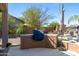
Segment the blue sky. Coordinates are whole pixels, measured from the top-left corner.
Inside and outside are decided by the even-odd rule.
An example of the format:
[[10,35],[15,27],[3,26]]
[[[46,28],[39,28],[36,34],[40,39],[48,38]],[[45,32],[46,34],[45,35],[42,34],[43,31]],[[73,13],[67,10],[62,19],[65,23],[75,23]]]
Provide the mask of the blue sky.
[[[60,23],[60,8],[61,4],[55,3],[11,3],[9,4],[8,5],[8,13],[14,16],[18,17],[22,16],[23,11],[31,7],[35,7],[33,6],[38,7],[44,9],[49,9],[49,13],[54,16],[55,16],[54,19],[49,19],[49,23],[53,21],[56,21]],[[65,13],[64,11],[65,15],[64,18],[65,16],[64,21],[65,19],[64,23],[67,25],[73,24],[77,24],[77,22],[76,21],[72,22],[69,24],[68,23],[68,18],[73,15],[79,15],[79,3],[68,3],[64,4]]]

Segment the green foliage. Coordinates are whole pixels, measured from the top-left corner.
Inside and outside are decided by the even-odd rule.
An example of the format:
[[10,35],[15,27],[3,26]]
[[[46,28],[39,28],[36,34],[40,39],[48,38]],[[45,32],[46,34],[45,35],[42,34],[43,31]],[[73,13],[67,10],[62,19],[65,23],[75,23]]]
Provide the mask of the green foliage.
[[26,32],[24,28],[23,24],[18,24],[16,30],[16,34],[25,34]]
[[[49,19],[52,19],[54,17],[52,16],[48,13],[48,10],[40,9],[42,8],[38,8],[32,7],[34,8],[29,8],[23,12],[23,15],[20,19],[23,21],[27,24],[28,24],[29,27],[38,26],[39,28],[42,27],[43,24]],[[8,30],[10,35],[10,33],[15,33],[16,32],[18,34],[22,34],[27,32],[24,30],[23,24],[18,24],[16,29],[13,27],[15,22],[14,18],[9,15],[8,16],[8,22],[9,30]],[[2,31],[2,22],[1,17],[2,19],[1,13],[0,16],[0,31]],[[40,28],[42,29],[44,28]]]
[[[8,21],[9,31],[8,29],[9,34],[15,33],[15,30],[13,26],[14,24],[14,19],[10,16],[8,16]],[[2,13],[0,13],[0,32],[2,32]]]
[[16,32],[13,26],[14,26],[14,24],[15,20],[10,16],[8,16],[8,21],[9,31],[8,29],[9,33],[10,34],[14,34]]
[[8,16],[8,25],[11,27],[13,27],[15,21],[14,18],[13,18],[10,16]]
[[25,22],[26,23],[30,25],[28,26],[39,26],[39,27],[43,25],[41,24],[44,24],[48,19],[53,18],[52,16],[48,14],[48,10],[41,10],[43,9],[32,7],[34,8],[30,8],[24,11],[23,14],[23,18]]
[[40,30],[45,31],[45,28],[44,27],[40,27]]
[[52,22],[47,26],[52,27],[53,31],[54,30],[59,26],[59,23],[54,21]]
[[78,21],[79,23],[79,15],[74,15],[70,17],[69,16],[68,23],[68,24],[72,21]]
[[58,38],[59,41],[63,40],[64,41],[68,41],[64,38]]

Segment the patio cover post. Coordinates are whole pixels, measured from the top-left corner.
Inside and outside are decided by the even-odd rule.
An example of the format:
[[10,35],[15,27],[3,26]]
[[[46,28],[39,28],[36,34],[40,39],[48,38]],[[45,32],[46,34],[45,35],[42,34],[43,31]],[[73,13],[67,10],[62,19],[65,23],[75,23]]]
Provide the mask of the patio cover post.
[[3,6],[2,13],[2,47],[5,48],[5,47],[8,42],[8,20],[7,22],[8,18],[8,14],[7,5],[9,4],[3,3],[2,4],[2,8]]

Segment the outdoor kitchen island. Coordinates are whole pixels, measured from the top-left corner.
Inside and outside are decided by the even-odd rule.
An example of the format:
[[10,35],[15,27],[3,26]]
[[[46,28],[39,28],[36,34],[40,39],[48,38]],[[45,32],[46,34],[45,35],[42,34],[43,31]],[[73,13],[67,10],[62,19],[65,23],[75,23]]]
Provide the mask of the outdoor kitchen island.
[[44,39],[41,41],[36,41],[32,39],[33,34],[21,34],[21,38],[20,36],[21,42],[21,47],[19,48],[23,49],[34,48],[56,48],[57,46],[57,34],[44,34]]

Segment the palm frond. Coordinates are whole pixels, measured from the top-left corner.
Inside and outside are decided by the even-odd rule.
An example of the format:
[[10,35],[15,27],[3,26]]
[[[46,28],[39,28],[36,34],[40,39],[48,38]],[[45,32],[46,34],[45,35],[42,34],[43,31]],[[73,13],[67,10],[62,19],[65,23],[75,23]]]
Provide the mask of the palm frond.
[[78,21],[79,23],[79,15],[72,15],[74,16],[70,16],[68,20],[68,24],[72,21]]

